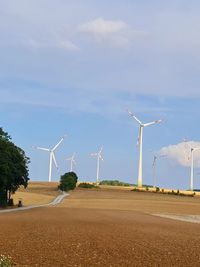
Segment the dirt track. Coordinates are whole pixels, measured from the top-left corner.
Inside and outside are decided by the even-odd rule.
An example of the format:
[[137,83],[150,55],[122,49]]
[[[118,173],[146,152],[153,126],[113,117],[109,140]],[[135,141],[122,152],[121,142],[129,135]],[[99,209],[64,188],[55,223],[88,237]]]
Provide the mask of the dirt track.
[[[8,214],[4,214],[0,215],[0,253],[11,255],[19,266],[82,266],[86,267],[101,266],[118,266],[122,267],[131,266],[200,266],[200,225],[182,222],[156,217],[140,212],[135,208],[131,209],[127,207],[128,202],[123,199],[134,198],[129,202],[133,202],[136,197],[138,205],[143,205],[147,213],[147,207],[142,200],[147,199],[151,210],[154,205],[156,200],[150,198],[157,198],[158,196],[146,194],[144,198],[140,193],[127,192],[125,196],[123,192],[93,191],[87,191],[73,192],[70,198],[65,200],[63,204],[58,207],[41,208],[29,211],[24,211],[20,213]],[[185,198],[177,199],[169,196],[163,203],[157,199],[158,203],[169,205],[170,201],[177,202],[177,210],[182,209],[185,204],[188,211],[190,206],[197,215],[200,210],[200,199]],[[109,209],[105,206],[105,201],[99,206],[98,199],[107,199],[107,203],[113,202],[114,208],[109,203]],[[94,203],[93,207],[85,208],[81,206],[87,202],[88,198]],[[119,202],[118,203],[124,202],[126,209],[116,208],[116,198]],[[76,207],[69,207],[69,201],[76,202]]]

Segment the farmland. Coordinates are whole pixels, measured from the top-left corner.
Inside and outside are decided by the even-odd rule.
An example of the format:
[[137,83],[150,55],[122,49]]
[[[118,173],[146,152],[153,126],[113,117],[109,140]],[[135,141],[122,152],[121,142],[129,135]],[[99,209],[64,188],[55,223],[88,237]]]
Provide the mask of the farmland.
[[[199,261],[200,237],[200,224],[194,224],[157,217],[150,214],[157,213],[186,214],[199,214],[199,197],[182,197],[158,194],[133,192],[121,189],[104,189],[77,189],[59,205],[54,207],[48,207],[0,215],[0,250],[2,254],[10,255],[18,266],[173,266],[198,266]],[[56,196],[56,184],[39,184],[33,183],[29,190],[30,199],[34,195]]]

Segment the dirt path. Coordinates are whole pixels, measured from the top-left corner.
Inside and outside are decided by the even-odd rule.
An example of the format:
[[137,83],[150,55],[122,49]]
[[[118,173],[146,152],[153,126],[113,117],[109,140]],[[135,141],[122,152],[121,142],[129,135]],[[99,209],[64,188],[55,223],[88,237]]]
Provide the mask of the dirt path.
[[44,207],[53,206],[60,204],[66,196],[70,196],[69,195],[68,193],[63,193],[59,195],[58,195],[54,200],[48,203],[44,204],[36,205],[32,205],[24,207],[17,208],[7,209],[0,210],[1,215],[3,213],[7,213],[21,211],[28,210],[36,208]]

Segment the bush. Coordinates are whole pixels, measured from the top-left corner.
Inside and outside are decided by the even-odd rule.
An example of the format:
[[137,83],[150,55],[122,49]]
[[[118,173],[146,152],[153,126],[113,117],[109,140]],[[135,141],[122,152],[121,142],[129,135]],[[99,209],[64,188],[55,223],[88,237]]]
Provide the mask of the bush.
[[146,187],[146,191],[149,191],[149,187],[147,185]]
[[88,189],[95,188],[99,188],[97,186],[93,184],[87,183],[83,182],[85,183],[80,183],[78,186],[78,187],[83,188],[90,188]]
[[130,186],[130,184],[128,183],[117,180],[103,180],[98,184],[103,185],[119,186]]
[[73,172],[68,172],[61,176],[60,181],[60,185],[58,187],[60,190],[65,191],[73,190],[76,186],[77,181],[78,179],[77,175]]
[[130,191],[136,191],[134,192],[140,191],[136,188],[134,188]]
[[161,192],[164,193],[164,189],[162,189]]
[[156,187],[156,192],[159,192],[160,190],[160,188],[158,187]]
[[12,258],[10,256],[0,255],[0,267],[9,267],[13,266],[12,262]]

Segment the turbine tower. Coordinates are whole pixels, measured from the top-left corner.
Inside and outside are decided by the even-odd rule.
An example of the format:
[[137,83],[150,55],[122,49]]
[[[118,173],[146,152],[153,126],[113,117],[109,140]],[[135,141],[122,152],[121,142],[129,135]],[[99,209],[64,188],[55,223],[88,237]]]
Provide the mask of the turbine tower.
[[49,166],[49,176],[48,181],[51,182],[52,178],[52,163],[54,162],[55,165],[58,170],[58,165],[56,159],[54,151],[55,153],[55,151],[63,141],[66,136],[67,135],[63,136],[59,142],[51,149],[52,148],[46,148],[35,146],[33,148],[40,150],[46,151],[50,153]]
[[186,139],[183,140],[183,141],[185,144],[185,150],[190,151],[190,156],[188,156],[188,160],[191,160],[191,166],[190,181],[190,190],[193,191],[194,179],[194,152],[198,151],[199,149],[200,151],[200,147],[192,147],[191,142]]
[[198,147],[194,148],[191,148],[191,169],[190,184],[190,190],[193,191],[193,187],[194,175],[194,152],[198,151],[199,149],[200,151],[200,148]]
[[96,183],[98,186],[99,182],[99,178],[100,164],[100,160],[104,161],[103,160],[103,158],[101,154],[103,149],[103,148],[102,146],[98,153],[92,153],[91,156],[97,157],[97,170]]
[[163,157],[166,157],[166,155],[157,155],[155,154],[153,158],[153,162],[152,166],[153,172],[153,186],[155,189],[157,182],[157,175],[156,170],[157,164],[157,160]]
[[73,164],[76,165],[76,162],[74,158],[75,158],[75,153],[73,153],[73,155],[69,158],[65,159],[68,161],[70,161],[70,172],[74,171],[73,170]]
[[156,124],[161,123],[162,120],[157,120],[152,122],[146,123],[142,123],[133,113],[128,110],[126,110],[130,116],[134,118],[137,122],[139,125],[139,134],[138,143],[140,146],[139,164],[138,171],[138,187],[142,187],[142,172],[143,156],[143,131],[144,127],[150,126]]

